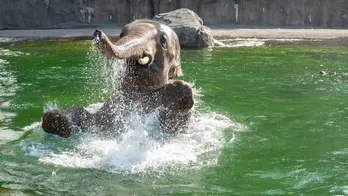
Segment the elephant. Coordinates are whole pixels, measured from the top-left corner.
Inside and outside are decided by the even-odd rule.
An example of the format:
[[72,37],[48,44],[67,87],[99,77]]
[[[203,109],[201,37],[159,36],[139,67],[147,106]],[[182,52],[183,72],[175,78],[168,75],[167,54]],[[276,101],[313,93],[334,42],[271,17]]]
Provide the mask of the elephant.
[[98,132],[108,131],[115,132],[116,135],[122,132],[114,128],[125,123],[116,116],[128,116],[132,106],[146,115],[154,111],[158,111],[158,117],[161,131],[170,135],[179,133],[186,130],[189,124],[194,103],[194,93],[191,85],[181,80],[175,78],[183,75],[180,58],[180,44],[176,33],[168,26],[159,22],[150,20],[136,20],[124,26],[118,40],[114,45],[110,40],[101,30],[95,30],[93,40],[101,54],[105,56],[108,60],[119,59],[123,59],[126,70],[120,81],[119,89],[113,91],[109,97],[98,111],[91,113],[79,106],[71,106],[65,109],[45,112],[42,117],[42,128],[47,133],[54,134],[66,138],[70,137],[74,131],[78,130],[86,131],[90,127],[97,127]]

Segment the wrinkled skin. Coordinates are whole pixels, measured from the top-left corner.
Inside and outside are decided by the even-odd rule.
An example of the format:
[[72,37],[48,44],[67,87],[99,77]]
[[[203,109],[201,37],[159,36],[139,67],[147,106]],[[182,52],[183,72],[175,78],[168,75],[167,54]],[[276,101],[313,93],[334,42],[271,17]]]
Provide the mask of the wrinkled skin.
[[58,110],[47,112],[43,115],[42,127],[45,132],[58,135],[62,137],[70,137],[74,130],[85,130],[89,127],[96,126],[102,131],[110,129],[115,132],[114,126],[122,125],[122,122],[115,120],[117,116],[125,116],[129,114],[129,109],[123,106],[137,105],[138,109],[145,113],[153,112],[155,109],[159,109],[159,116],[162,131],[167,133],[176,134],[179,130],[183,130],[187,127],[194,101],[193,92],[191,86],[180,80],[173,80],[178,76],[182,76],[182,72],[180,60],[180,46],[177,36],[172,29],[165,25],[154,21],[144,20],[137,20],[127,25],[123,28],[119,39],[114,45],[103,32],[96,30],[94,34],[94,41],[103,55],[110,59],[125,59],[127,70],[121,82],[120,90],[113,92],[106,102],[103,105],[100,110],[95,113],[89,113],[84,108],[77,106],[72,106],[62,110]]

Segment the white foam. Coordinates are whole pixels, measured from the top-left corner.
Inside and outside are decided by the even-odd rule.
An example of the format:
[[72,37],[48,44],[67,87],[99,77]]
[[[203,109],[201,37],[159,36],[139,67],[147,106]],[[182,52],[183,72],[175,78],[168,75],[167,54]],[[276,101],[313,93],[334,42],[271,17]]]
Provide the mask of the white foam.
[[237,41],[233,43],[226,45],[229,47],[259,47],[264,45],[265,43],[264,41],[256,40],[248,40],[244,41]]
[[[266,42],[270,41],[283,42],[290,42],[303,41],[306,39],[277,39],[271,38],[273,39],[265,38],[235,38],[231,39],[228,39],[216,40],[217,44],[217,46],[228,47],[257,47],[264,46]],[[314,39],[310,41],[322,41],[319,39]]]
[[330,193],[336,193],[336,195],[342,195],[340,194],[347,195],[348,195],[348,185],[344,185],[342,186],[334,186],[330,189]]
[[23,131],[28,131],[33,130],[40,127],[41,126],[41,122],[35,122],[31,124],[22,128]]
[[7,112],[3,111],[0,110],[0,122],[9,122],[11,118],[12,118],[16,117],[16,113],[11,112]]
[[348,155],[348,148],[344,148],[346,149],[342,149],[338,151],[333,152],[333,155]]
[[0,65],[4,65],[9,64],[9,62],[5,60],[1,59],[0,60]]
[[[39,142],[29,141],[25,141],[21,142],[21,147],[28,155],[39,157],[39,161],[48,164],[53,164],[66,167],[83,168],[93,168],[105,170],[112,172],[119,172],[134,173],[155,171],[158,172],[165,172],[169,168],[177,170],[186,168],[197,169],[209,165],[216,164],[220,149],[226,144],[223,134],[224,130],[228,129],[236,131],[243,129],[240,124],[234,123],[224,116],[212,112],[202,114],[195,118],[189,129],[188,133],[182,134],[175,137],[166,138],[160,137],[160,133],[150,129],[157,123],[154,115],[148,115],[146,119],[140,120],[141,116],[134,114],[129,119],[132,123],[121,138],[111,139],[104,139],[89,133],[82,134],[76,141],[76,146],[72,149],[67,149],[59,150],[61,147],[48,146]],[[36,123],[31,126],[36,126]]]
[[5,100],[7,101],[3,101],[2,104],[0,101],[0,109],[3,108],[9,108],[10,107],[12,103],[11,104],[11,100]]
[[26,142],[22,142],[20,143],[20,147],[24,152],[26,155],[38,157],[48,155],[53,151],[46,145],[39,142],[27,141]]
[[[17,80],[13,73],[12,72],[6,69],[6,65],[10,63],[9,62],[5,60],[0,59],[0,115],[0,144],[3,144],[8,142],[19,138],[23,133],[24,132],[18,131],[14,131],[9,128],[10,124],[17,115],[16,113],[12,112],[8,109],[12,106],[13,98],[16,94],[17,88],[18,90]],[[0,55],[2,54],[1,51],[2,50],[0,47]]]
[[29,53],[25,53],[18,51],[12,51],[8,49],[0,48],[0,56],[17,56],[30,55]]
[[0,43],[6,43],[18,41],[22,40],[23,39],[14,38],[4,37],[0,37]]
[[23,133],[24,132],[18,131],[16,131],[10,130],[8,127],[2,126],[0,128],[0,145],[4,144],[11,141],[15,140],[21,137]]

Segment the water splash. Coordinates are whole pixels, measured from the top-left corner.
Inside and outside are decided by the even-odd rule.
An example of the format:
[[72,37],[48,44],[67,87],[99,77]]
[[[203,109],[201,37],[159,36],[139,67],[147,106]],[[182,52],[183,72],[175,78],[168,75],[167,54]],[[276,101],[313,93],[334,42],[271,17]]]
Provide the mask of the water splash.
[[[187,133],[179,135],[175,137],[161,137],[159,132],[148,127],[156,123],[155,114],[148,115],[145,119],[138,121],[133,120],[145,117],[134,114],[128,119],[134,126],[128,126],[127,131],[119,138],[109,138],[103,139],[91,133],[84,133],[70,139],[65,139],[52,136],[55,140],[63,140],[74,144],[71,148],[67,148],[64,141],[57,142],[49,145],[39,141],[22,141],[20,145],[22,150],[28,155],[38,157],[40,162],[67,167],[80,168],[92,168],[104,170],[115,173],[145,173],[154,171],[159,172],[173,171],[190,168],[191,169],[198,169],[202,167],[217,164],[217,159],[219,155],[219,151],[226,143],[224,137],[224,130],[236,131],[244,129],[241,125],[233,122],[225,116],[212,112],[208,113],[202,113],[195,117]],[[40,134],[45,134],[40,131]]]
[[59,109],[59,105],[57,101],[58,100],[54,100],[54,101],[49,102],[48,101],[44,107],[44,112],[53,111],[53,110],[57,110]]
[[[245,128],[240,124],[232,122],[229,118],[214,112],[197,112],[187,132],[174,137],[167,137],[160,132],[158,126],[159,124],[156,112],[144,116],[134,111],[125,121],[124,134],[117,138],[103,138],[91,132],[81,133],[74,134],[72,138],[67,139],[52,135],[48,135],[38,128],[40,124],[35,123],[28,127],[35,129],[36,136],[32,139],[24,140],[20,142],[20,148],[28,156],[35,156],[42,163],[75,168],[91,168],[103,170],[115,173],[147,173],[154,172],[162,174],[171,173],[175,173],[189,169],[199,169],[203,167],[217,164],[218,158],[222,147],[230,142],[234,138],[225,138],[224,131],[239,131]],[[92,104],[86,108],[89,112],[94,112],[99,109],[102,103]],[[50,102],[45,108],[55,109],[59,107],[58,102]],[[49,138],[50,142],[47,141],[47,135]]]
[[[131,113],[128,117],[123,117],[122,121],[125,125],[122,129],[122,135],[116,138],[104,137],[94,134],[98,130],[92,130],[92,132],[80,133],[75,134],[69,139],[60,138],[57,136],[50,136],[53,142],[48,142],[43,138],[49,136],[40,129],[34,133],[42,136],[40,140],[22,140],[19,146],[26,155],[38,157],[39,161],[46,164],[52,164],[66,167],[81,168],[92,168],[109,171],[115,173],[140,173],[155,172],[162,173],[190,169],[198,169],[202,167],[217,164],[219,153],[222,147],[227,143],[231,142],[234,138],[224,138],[224,131],[236,131],[244,129],[242,125],[231,121],[229,118],[214,112],[200,112],[195,108],[196,111],[187,133],[169,137],[160,132],[159,128],[158,111],[148,114],[141,114],[135,111]],[[88,56],[88,62],[91,70],[95,72],[94,79],[98,79],[103,86],[108,91],[117,89],[125,68],[119,65],[123,61],[116,61],[110,62],[103,58],[92,48]],[[51,102],[45,107],[45,111],[48,111],[59,108],[58,102]],[[92,104],[86,108],[89,112],[94,112],[98,110],[102,103]],[[202,104],[200,101],[198,106]]]
[[90,72],[93,76],[93,80],[98,82],[99,84],[103,89],[104,93],[110,93],[111,90],[116,89],[119,87],[120,83],[121,80],[124,75],[124,73],[126,70],[124,66],[124,60],[117,60],[119,59],[110,60],[106,59],[103,55],[102,56],[96,46],[92,44],[87,55],[87,65],[89,68]]

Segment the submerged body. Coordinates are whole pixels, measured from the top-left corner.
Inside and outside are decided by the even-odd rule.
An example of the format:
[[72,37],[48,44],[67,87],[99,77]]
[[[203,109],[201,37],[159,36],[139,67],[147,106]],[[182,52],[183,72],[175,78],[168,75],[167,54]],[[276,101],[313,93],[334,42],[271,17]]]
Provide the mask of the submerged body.
[[186,128],[189,122],[194,101],[193,92],[191,86],[183,81],[174,79],[182,74],[180,59],[180,47],[178,39],[174,31],[165,25],[154,21],[144,20],[138,20],[125,26],[117,43],[113,44],[103,32],[96,30],[94,34],[94,40],[103,55],[110,59],[125,59],[125,64],[127,70],[120,84],[120,90],[113,92],[109,98],[103,105],[100,110],[93,114],[88,112],[84,108],[77,106],[73,106],[62,110],[58,110],[47,112],[43,115],[42,127],[45,132],[55,134],[64,137],[69,137],[76,128],[80,128],[83,130],[91,126],[96,126],[101,130],[113,129],[122,122],[118,122],[115,117],[122,115],[127,115],[131,109],[131,105],[135,105],[139,111],[145,114],[158,110],[162,131],[174,134]]

